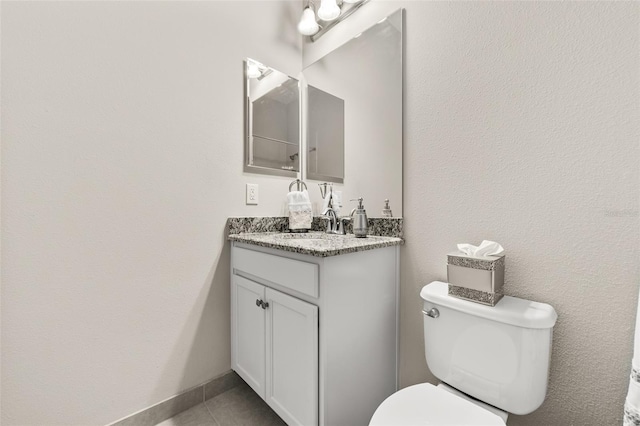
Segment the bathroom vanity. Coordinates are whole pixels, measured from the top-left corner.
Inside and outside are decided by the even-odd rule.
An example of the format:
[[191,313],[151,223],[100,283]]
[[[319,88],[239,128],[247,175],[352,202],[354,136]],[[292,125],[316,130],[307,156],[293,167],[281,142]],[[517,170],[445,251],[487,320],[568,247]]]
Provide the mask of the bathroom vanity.
[[290,425],[366,425],[377,406],[397,389],[397,323],[399,249],[402,239],[390,237],[355,238],[351,235],[260,233],[243,233],[229,236],[231,242],[231,318],[232,368]]
[[[368,219],[368,238],[356,239],[354,235],[286,234],[288,223],[279,218],[231,218],[229,222],[231,247],[231,316],[232,368],[290,425],[355,426],[368,424],[377,406],[397,389],[397,351],[399,246],[402,242],[402,218]],[[245,62],[245,172],[277,175],[339,183],[343,192],[377,202],[377,212],[385,199],[393,199],[395,213],[402,215],[402,51],[403,11],[397,10],[314,62],[307,63],[300,82],[252,59]]]

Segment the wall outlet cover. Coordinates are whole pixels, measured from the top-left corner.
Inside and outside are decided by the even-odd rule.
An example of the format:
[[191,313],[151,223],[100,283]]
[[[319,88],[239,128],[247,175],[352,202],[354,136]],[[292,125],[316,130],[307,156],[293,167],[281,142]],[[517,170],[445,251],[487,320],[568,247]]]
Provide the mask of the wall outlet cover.
[[246,184],[246,204],[249,205],[257,205],[259,201],[259,188],[258,184],[248,184],[250,183]]

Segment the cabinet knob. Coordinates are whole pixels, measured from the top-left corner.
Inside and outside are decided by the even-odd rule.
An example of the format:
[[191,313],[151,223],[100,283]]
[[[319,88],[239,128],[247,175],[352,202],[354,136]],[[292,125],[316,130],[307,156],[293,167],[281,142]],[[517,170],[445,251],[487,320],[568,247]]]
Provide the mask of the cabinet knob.
[[260,307],[262,304],[263,303],[262,300],[258,299],[256,299],[256,306]]
[[269,303],[267,302],[262,302],[262,308],[265,309],[269,307]]

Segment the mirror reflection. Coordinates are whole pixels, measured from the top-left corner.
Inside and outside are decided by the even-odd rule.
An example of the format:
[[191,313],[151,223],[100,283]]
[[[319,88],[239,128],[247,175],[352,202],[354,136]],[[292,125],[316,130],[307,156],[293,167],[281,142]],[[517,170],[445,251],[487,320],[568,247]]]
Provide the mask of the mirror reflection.
[[309,153],[305,178],[330,182],[343,183],[342,190],[346,200],[362,196],[374,216],[380,215],[385,199],[390,199],[392,209],[397,216],[402,213],[402,10],[398,10],[304,69],[303,75],[308,88],[308,104],[306,110],[305,137],[307,146],[316,152]]
[[300,118],[299,84],[298,80],[252,59],[246,59],[245,64],[246,116],[245,171],[267,174],[290,176],[296,176],[300,168]]
[[311,179],[342,183],[344,176],[344,114],[345,104],[344,100],[308,84],[307,94],[308,111],[313,112],[308,115],[307,126],[307,145],[308,149],[307,164],[307,178]]

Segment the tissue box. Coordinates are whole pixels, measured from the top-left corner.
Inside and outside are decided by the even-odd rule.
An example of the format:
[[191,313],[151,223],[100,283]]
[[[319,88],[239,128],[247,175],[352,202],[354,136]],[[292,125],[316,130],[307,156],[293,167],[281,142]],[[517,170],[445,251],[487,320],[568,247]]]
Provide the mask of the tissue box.
[[455,252],[448,255],[447,275],[449,284],[448,289],[448,294],[452,296],[492,306],[495,306],[503,296],[502,289],[504,282],[505,255],[489,256],[479,258],[468,256],[460,252]]

